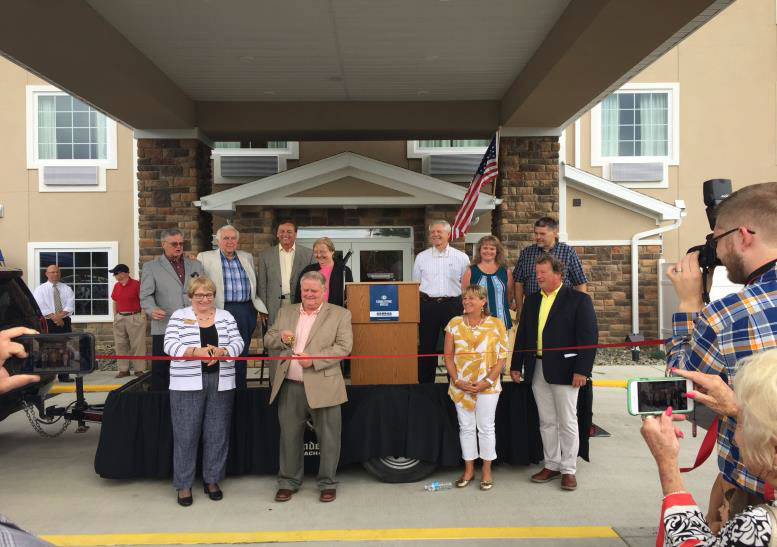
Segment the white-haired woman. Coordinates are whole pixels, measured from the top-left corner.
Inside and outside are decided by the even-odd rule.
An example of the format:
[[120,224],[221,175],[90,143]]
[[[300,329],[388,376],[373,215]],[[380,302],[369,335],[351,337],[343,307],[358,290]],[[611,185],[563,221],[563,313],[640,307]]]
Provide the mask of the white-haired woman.
[[[678,467],[679,439],[683,434],[674,427],[673,420],[683,420],[682,416],[671,416],[671,408],[661,416],[647,418],[643,423],[642,434],[657,463],[664,496],[661,514],[664,544],[668,546],[716,545],[723,546],[765,546],[774,544],[772,538],[777,532],[774,502],[749,507],[731,518],[717,534],[713,533],[693,498],[686,490]],[[759,353],[746,359],[734,380],[735,390],[731,390],[720,377],[696,372],[673,370],[676,374],[691,379],[699,389],[689,394],[720,414],[736,417],[737,423],[735,438],[746,469],[773,487],[777,486],[777,374],[777,351],[772,350]]]
[[[193,306],[176,310],[170,318],[164,337],[164,351],[173,358],[170,364],[170,403],[173,434],[173,458],[174,486],[177,490],[177,502],[183,506],[190,506],[193,501],[192,491],[198,448],[202,435],[203,447],[203,463],[202,470],[205,493],[216,502],[224,497],[219,485],[225,474],[234,391],[236,387],[234,357],[240,356],[244,343],[233,317],[229,312],[215,307],[214,302],[216,286],[208,277],[200,276],[191,281],[187,292]],[[201,360],[175,360],[184,357],[201,357]]]

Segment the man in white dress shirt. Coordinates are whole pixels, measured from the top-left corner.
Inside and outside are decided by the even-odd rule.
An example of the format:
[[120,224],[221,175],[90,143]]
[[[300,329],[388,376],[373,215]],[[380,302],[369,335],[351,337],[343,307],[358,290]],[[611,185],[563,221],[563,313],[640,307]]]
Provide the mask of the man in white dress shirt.
[[[420,346],[420,353],[425,354],[436,353],[438,340],[441,332],[452,318],[462,313],[461,292],[461,279],[470,264],[470,259],[466,254],[449,245],[451,226],[446,220],[436,220],[429,225],[429,237],[432,247],[423,251],[416,256],[412,276],[414,281],[420,282],[420,324],[419,328]],[[438,357],[420,357],[418,365],[418,383],[435,383]]]
[[[74,314],[74,291],[67,285],[60,282],[61,273],[58,265],[49,265],[45,273],[48,281],[40,285],[34,290],[33,295],[47,323],[49,333],[72,333],[70,316]],[[74,381],[66,374],[58,374],[59,381],[68,382]]]

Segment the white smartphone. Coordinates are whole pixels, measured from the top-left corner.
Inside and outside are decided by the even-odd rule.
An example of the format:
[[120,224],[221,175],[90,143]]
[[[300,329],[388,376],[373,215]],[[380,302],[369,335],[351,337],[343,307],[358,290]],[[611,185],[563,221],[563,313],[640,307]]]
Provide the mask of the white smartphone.
[[686,393],[694,389],[691,381],[681,377],[660,377],[658,378],[636,378],[628,380],[627,389],[627,400],[628,412],[632,415],[651,415],[663,413],[670,405],[675,413],[681,414],[693,412],[693,400],[686,397]]

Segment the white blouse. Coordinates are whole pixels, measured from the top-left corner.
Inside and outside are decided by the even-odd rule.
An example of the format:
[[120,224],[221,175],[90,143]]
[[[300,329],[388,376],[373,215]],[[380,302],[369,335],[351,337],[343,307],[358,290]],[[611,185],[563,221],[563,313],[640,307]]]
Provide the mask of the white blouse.
[[[166,329],[164,341],[164,352],[172,357],[182,357],[188,348],[193,347],[197,348],[201,347],[200,328],[192,307],[186,307],[173,312]],[[170,365],[170,390],[190,391],[202,389],[202,373],[201,360],[171,360]],[[233,317],[229,312],[221,309],[216,309],[214,324],[218,333],[218,346],[227,350],[229,356],[236,357],[240,355],[244,347],[244,343]],[[219,392],[236,388],[234,360],[220,360],[219,365]]]

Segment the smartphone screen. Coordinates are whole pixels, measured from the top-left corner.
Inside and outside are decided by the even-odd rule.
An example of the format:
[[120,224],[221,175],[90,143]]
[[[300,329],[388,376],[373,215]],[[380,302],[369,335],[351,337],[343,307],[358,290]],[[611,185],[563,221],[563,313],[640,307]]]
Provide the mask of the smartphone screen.
[[93,335],[88,333],[65,333],[61,334],[44,334],[18,337],[13,340],[23,345],[28,355],[21,368],[21,372],[33,374],[62,373],[82,373],[94,371],[95,365],[95,343]]
[[637,391],[638,413],[664,412],[670,405],[673,409],[680,411],[688,410],[688,399],[682,395],[686,392],[686,380],[683,378],[651,381],[641,381],[637,383]]

